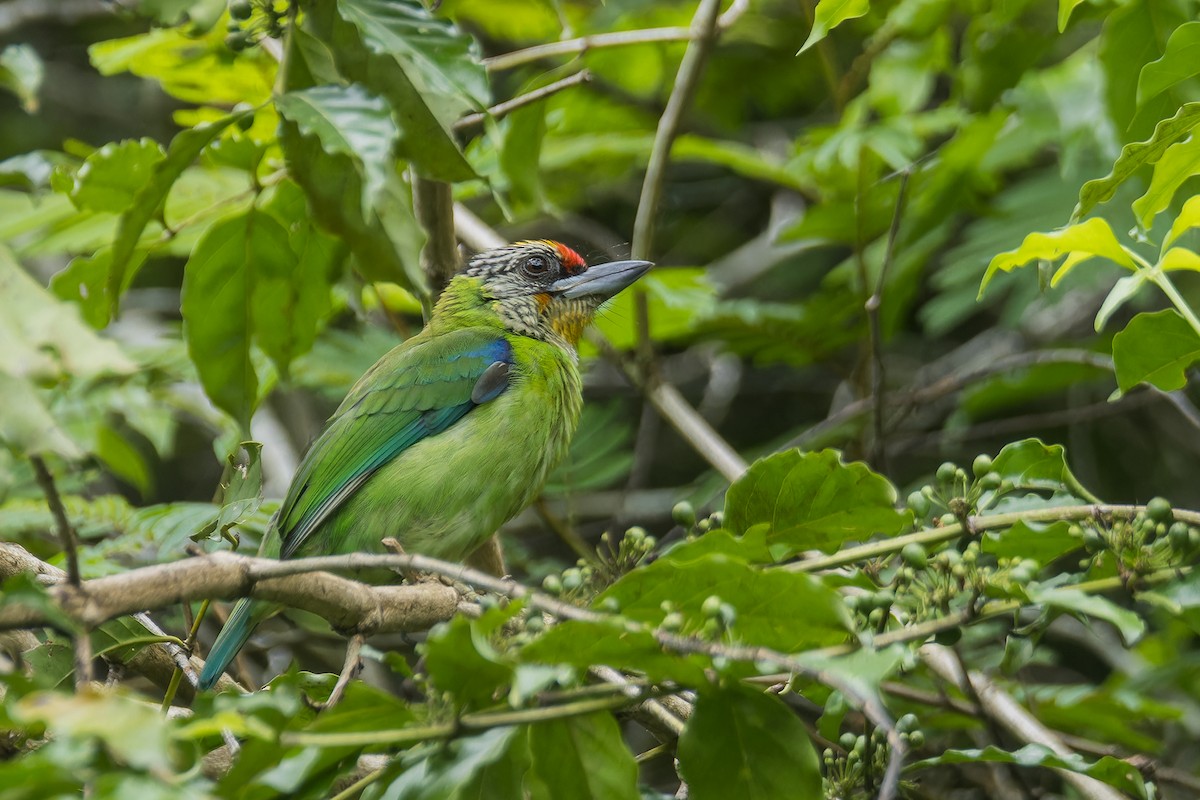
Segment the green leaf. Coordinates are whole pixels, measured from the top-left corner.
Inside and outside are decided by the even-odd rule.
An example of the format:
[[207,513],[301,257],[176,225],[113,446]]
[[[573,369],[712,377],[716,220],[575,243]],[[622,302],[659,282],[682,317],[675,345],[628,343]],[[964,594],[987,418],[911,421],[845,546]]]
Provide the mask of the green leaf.
[[1044,588],[1034,583],[1026,588],[1027,596],[1034,602],[1058,610],[1107,621],[1117,628],[1126,644],[1130,647],[1139,640],[1145,632],[1145,623],[1136,612],[1121,607],[1104,597],[1087,593],[1070,587]]
[[24,271],[6,248],[0,247],[0,341],[5,343],[0,349],[0,371],[41,380],[55,380],[65,377],[84,379],[108,375],[125,375],[135,372],[137,367],[113,341],[103,338],[82,321],[75,306],[54,296]]
[[132,273],[129,269],[136,246],[146,226],[160,209],[174,183],[205,147],[231,125],[250,116],[251,111],[229,115],[215,122],[203,124],[176,134],[168,149],[166,157],[155,165],[151,176],[135,196],[132,203],[121,215],[113,242],[109,275],[106,288],[109,304],[114,317],[119,307],[120,296],[132,279]]
[[1200,336],[1173,308],[1151,313],[1141,313],[1134,317],[1126,327],[1114,337],[1112,345],[1115,373],[1119,390],[1124,393],[1143,382],[1149,383],[1165,391],[1182,389],[1187,383],[1186,371],[1200,356]]
[[1143,799],[1147,797],[1145,785],[1140,774],[1132,764],[1110,756],[1105,756],[1091,764],[1078,754],[1062,756],[1040,744],[1029,744],[1012,753],[992,746],[983,749],[965,750],[948,750],[935,757],[916,762],[908,766],[908,772],[946,764],[981,763],[1004,763],[1030,767],[1041,767],[1064,769],[1091,777],[1113,786],[1134,797]]
[[1141,106],[1180,83],[1200,74],[1200,22],[1188,22],[1174,29],[1171,34],[1162,57],[1145,65],[1140,72],[1137,89],[1137,105]]
[[1094,321],[1094,327],[1097,332],[1101,331],[1113,314],[1123,306],[1126,302],[1134,297],[1149,280],[1151,272],[1147,270],[1139,270],[1130,275],[1122,276],[1114,285],[1102,304]]
[[1167,250],[1157,266],[1164,271],[1175,271],[1179,270],[1200,271],[1200,254],[1184,248],[1175,247]]
[[685,686],[700,686],[707,682],[704,670],[711,665],[710,660],[696,655],[676,655],[665,652],[650,631],[630,632],[622,622],[589,622],[570,620],[555,625],[518,652],[522,663],[567,664],[583,672],[593,665],[601,664],[624,670],[632,670],[643,673],[653,682],[669,680]]
[[425,645],[424,656],[430,679],[439,690],[451,693],[462,706],[483,707],[495,702],[497,694],[505,690],[513,679],[514,667],[512,659],[498,651],[488,639],[521,608],[518,604],[511,604],[507,609],[492,609],[476,620],[457,617],[432,629]]
[[1176,192],[1188,178],[1200,173],[1200,137],[1193,132],[1192,138],[1175,144],[1166,151],[1155,165],[1150,185],[1145,194],[1134,201],[1132,205],[1133,210],[1142,228],[1148,230],[1152,227],[1154,217],[1169,206]]
[[869,10],[870,4],[869,0],[819,0],[816,7],[814,22],[810,33],[797,55],[801,54],[826,37],[831,30],[846,20],[864,16]]
[[39,692],[22,698],[11,707],[14,718],[25,723],[40,722],[55,739],[95,740],[103,743],[116,758],[133,767],[145,770],[166,771],[172,767],[170,738],[165,717],[152,706],[134,698],[111,692],[85,692],[74,695],[46,692]]
[[791,450],[761,459],[730,487],[726,497],[725,524],[728,529],[744,535],[755,525],[769,525],[767,541],[778,558],[810,549],[834,552],[845,541],[864,541],[877,534],[896,535],[911,525],[911,513],[896,510],[897,492],[889,482],[860,462],[844,464],[838,451],[807,452]]
[[1179,214],[1174,221],[1170,230],[1162,245],[1164,251],[1181,236],[1192,228],[1200,227],[1200,194],[1188,199],[1184,204]]
[[37,53],[31,46],[24,44],[14,44],[6,47],[0,53],[0,87],[12,93],[20,100],[23,110],[30,114],[38,113],[39,107],[38,93],[44,79],[44,65]]
[[1107,221],[1101,218],[1092,218],[1082,223],[1076,224],[1048,233],[1032,233],[1027,235],[1019,248],[996,255],[989,264],[979,291],[980,298],[987,286],[998,271],[1008,272],[1035,259],[1054,261],[1066,255],[1066,259],[1053,276],[1050,285],[1055,286],[1075,265],[1098,255],[1132,270],[1136,268],[1134,260],[1118,241]]
[[181,306],[189,355],[196,367],[205,391],[216,406],[231,415],[246,433],[258,399],[258,377],[251,358],[251,340],[256,329],[289,324],[289,320],[255,318],[257,283],[259,274],[273,275],[286,274],[292,267],[292,258],[287,231],[270,215],[253,209],[213,224],[199,240],[185,268]]
[[532,758],[530,778],[532,800],[554,800],[567,797],[587,800],[638,800],[638,766],[622,738],[620,728],[611,714],[606,711],[552,720],[530,726],[529,741]]
[[314,13],[313,20],[318,37],[330,42],[341,73],[387,98],[397,117],[401,138],[400,149],[424,176],[450,182],[470,179],[476,175],[458,147],[450,127],[465,110],[486,107],[488,94],[486,73],[475,50],[474,40],[458,31],[452,23],[435,17],[420,3],[412,0],[337,0],[336,20]]
[[316,136],[327,153],[348,155],[363,177],[362,207],[364,211],[371,209],[375,199],[383,189],[388,173],[395,169],[392,152],[399,134],[386,103],[357,84],[346,86],[321,86],[285,93],[276,99],[276,108],[282,116],[296,123],[303,134]]
[[1172,118],[1159,121],[1148,140],[1126,144],[1109,174],[1102,178],[1086,182],[1080,189],[1079,200],[1074,210],[1070,221],[1074,223],[1080,221],[1097,205],[1108,201],[1113,197],[1117,189],[1143,166],[1156,163],[1170,146],[1200,125],[1200,102],[1183,104]]
[[631,571],[602,593],[594,602],[600,606],[609,598],[617,600],[623,616],[639,622],[658,625],[665,615],[661,605],[667,600],[684,616],[684,633],[700,632],[708,617],[701,610],[705,600],[712,595],[731,605],[736,613],[730,629],[740,641],[791,652],[845,641],[852,624],[840,594],[817,579],[804,573],[775,569],[755,569],[741,561],[724,555],[714,554],[684,562],[676,562],[668,556]]
[[787,800],[823,797],[822,782],[816,753],[802,722],[778,697],[741,687],[731,687],[701,692],[679,740],[677,753],[680,775],[688,783],[691,800],[724,800],[735,797],[750,800]]
[[1064,32],[1068,24],[1071,15],[1075,7],[1079,5],[1084,0],[1059,0],[1057,24],[1059,33]]
[[1015,487],[1070,494],[1090,502],[1099,502],[1076,478],[1067,465],[1064,448],[1060,445],[1047,445],[1037,438],[1031,438],[1006,445],[993,459],[992,470],[1000,474],[1001,478],[1011,481]]
[[471,797],[489,797],[478,778],[489,767],[509,757],[516,748],[522,729],[514,727],[498,727],[473,736],[459,737],[443,747],[433,749],[427,757],[407,769],[377,796],[382,800],[467,800]]
[[106,144],[88,156],[75,175],[70,197],[77,208],[110,213],[120,213],[128,206],[150,178],[153,168],[165,157],[162,148],[153,140],[144,138],[139,140],[128,140]]
[[1070,524],[1061,520],[1051,523],[1028,523],[1020,520],[1010,528],[1000,531],[989,531],[982,537],[982,550],[999,558],[1032,559],[1040,565],[1046,565],[1068,552],[1078,549],[1079,540],[1069,534]]

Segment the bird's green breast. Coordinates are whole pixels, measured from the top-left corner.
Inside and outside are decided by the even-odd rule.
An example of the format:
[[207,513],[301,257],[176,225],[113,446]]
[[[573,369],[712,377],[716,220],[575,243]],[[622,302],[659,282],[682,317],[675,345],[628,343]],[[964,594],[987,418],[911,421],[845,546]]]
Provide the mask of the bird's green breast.
[[465,558],[504,523],[536,498],[549,473],[565,454],[579,417],[582,402],[581,382],[574,355],[550,343],[511,335],[512,361],[508,387],[500,396],[474,409],[447,429],[415,443],[382,467],[321,526],[319,546],[304,546],[296,555],[381,550],[380,539],[396,537],[407,551],[453,560]]

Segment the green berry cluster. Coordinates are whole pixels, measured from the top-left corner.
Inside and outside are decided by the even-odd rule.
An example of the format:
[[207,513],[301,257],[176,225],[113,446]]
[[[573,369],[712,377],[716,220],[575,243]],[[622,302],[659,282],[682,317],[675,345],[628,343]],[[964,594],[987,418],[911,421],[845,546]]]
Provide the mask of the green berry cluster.
[[926,485],[908,495],[907,506],[915,513],[918,523],[925,522],[946,525],[960,521],[968,515],[977,514],[992,507],[1004,496],[1015,488],[1011,480],[1004,479],[998,471],[994,471],[992,457],[981,453],[973,461],[970,475],[962,468],[951,462],[943,462],[935,472],[936,483]]
[[262,37],[281,38],[284,22],[287,12],[287,3],[278,3],[273,0],[229,0],[229,17],[225,45],[235,52],[240,52],[254,46]]
[[715,512],[705,518],[699,518],[692,504],[687,501],[681,501],[672,508],[672,518],[675,523],[687,531],[688,537],[692,538],[723,527],[724,515],[721,511]]
[[[871,791],[885,771],[891,754],[891,749],[887,740],[886,731],[876,728],[868,734],[844,733],[839,737],[836,748],[828,747],[822,752],[825,780],[825,797],[829,800],[841,800],[871,796]],[[924,746],[925,737],[914,714],[906,714],[896,721],[896,729],[902,741],[912,750]]]
[[1200,528],[1175,519],[1175,514],[1169,501],[1161,497],[1155,497],[1146,504],[1144,511],[1140,511],[1129,519],[1090,519],[1075,523],[1069,529],[1070,534],[1079,539],[1086,553],[1079,565],[1081,569],[1107,570],[1114,568],[1127,574],[1141,574],[1189,561],[1200,549]]

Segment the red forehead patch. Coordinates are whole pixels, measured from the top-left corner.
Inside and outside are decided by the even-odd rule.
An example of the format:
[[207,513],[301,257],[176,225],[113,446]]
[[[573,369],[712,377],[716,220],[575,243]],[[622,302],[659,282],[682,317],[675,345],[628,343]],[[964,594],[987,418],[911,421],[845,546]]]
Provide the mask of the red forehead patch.
[[564,269],[570,274],[574,274],[586,270],[587,266],[586,262],[579,254],[569,247],[563,244],[553,241],[553,245],[557,251]]

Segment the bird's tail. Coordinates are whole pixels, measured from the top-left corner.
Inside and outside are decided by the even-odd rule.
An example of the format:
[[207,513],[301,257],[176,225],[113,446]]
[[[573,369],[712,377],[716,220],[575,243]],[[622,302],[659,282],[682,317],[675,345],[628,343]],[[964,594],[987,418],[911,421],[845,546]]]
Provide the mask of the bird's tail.
[[259,601],[252,601],[248,599],[241,599],[235,605],[226,623],[220,632],[212,647],[199,677],[198,686],[199,690],[207,690],[212,688],[246,642],[258,624],[266,615],[270,605]]

